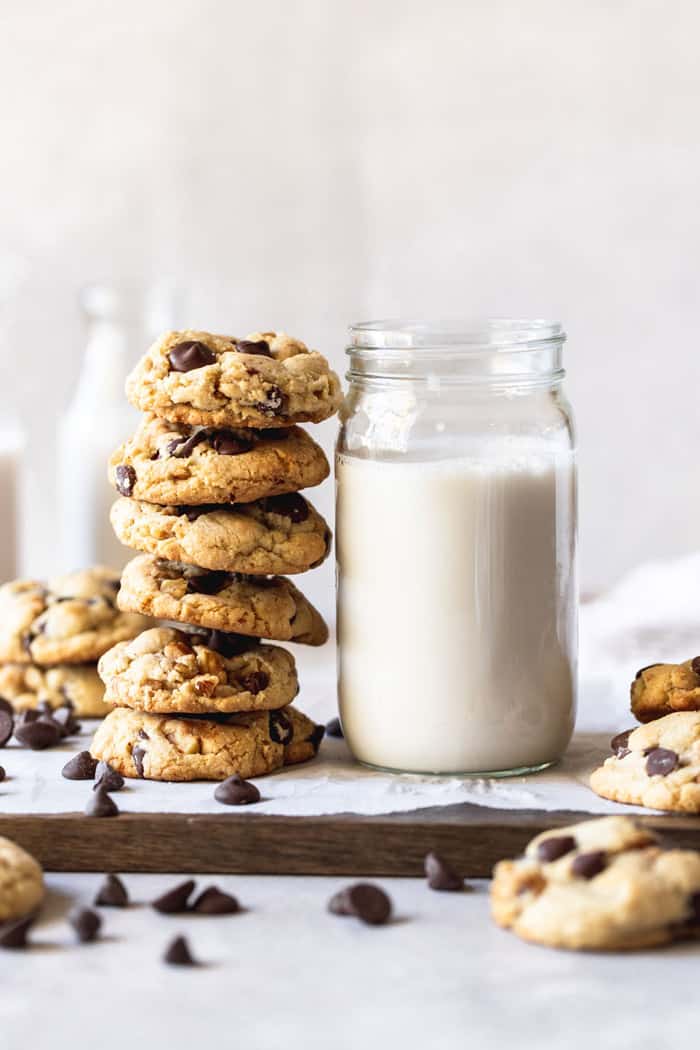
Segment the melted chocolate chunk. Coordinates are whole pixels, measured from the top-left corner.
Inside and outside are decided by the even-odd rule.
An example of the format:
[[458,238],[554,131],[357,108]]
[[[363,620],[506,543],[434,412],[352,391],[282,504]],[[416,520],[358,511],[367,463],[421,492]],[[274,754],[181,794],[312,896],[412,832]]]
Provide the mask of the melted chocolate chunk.
[[538,844],[537,851],[537,858],[546,863],[552,862],[560,858],[575,849],[577,844],[575,838],[569,835],[563,836],[553,836],[545,838]]
[[286,746],[290,743],[293,737],[293,728],[291,723],[287,717],[280,711],[271,711],[269,714],[269,734],[272,741]]
[[167,454],[175,458],[189,458],[196,447],[201,443],[206,441],[208,432],[206,428],[197,429],[187,437],[182,437],[171,440],[165,447]]
[[272,357],[269,345],[266,340],[253,341],[243,340],[235,340],[234,344],[237,352],[251,355]]
[[611,739],[610,744],[610,748],[616,755],[619,758],[625,757],[626,754],[630,753],[627,746],[629,737],[634,730],[630,729],[618,734]]
[[306,521],[309,516],[309,506],[305,499],[297,493],[290,493],[266,498],[264,502],[264,510],[269,513],[273,513],[288,518],[294,523],[300,523]]
[[282,392],[278,387],[273,385],[269,387],[266,393],[266,402],[257,402],[254,407],[262,414],[271,417],[282,413],[284,401],[284,396]]
[[658,747],[650,749],[646,752],[647,758],[645,769],[649,776],[660,775],[665,777],[678,767],[679,763],[679,756],[675,751],[668,749]]
[[140,778],[144,778],[144,771],[143,760],[146,754],[145,748],[137,747],[133,747],[131,754],[137,773]]
[[130,465],[120,464],[116,469],[115,473],[116,479],[116,487],[120,494],[125,497],[131,497],[133,493],[137,478],[134,468]]
[[580,877],[587,879],[591,879],[597,875],[605,869],[607,863],[607,859],[605,851],[599,850],[579,854],[572,863],[571,870],[574,875]]
[[307,738],[307,742],[311,744],[314,750],[314,754],[318,754],[321,742],[325,735],[325,727],[319,724],[317,724]]
[[218,631],[213,629],[203,642],[207,647],[227,658],[233,657],[246,651],[259,644],[259,638]]
[[269,677],[264,671],[257,671],[243,677],[240,681],[241,690],[252,694],[256,694],[265,690],[269,684]]
[[213,432],[210,441],[211,446],[216,453],[220,455],[231,456],[239,455],[251,451],[254,446],[254,442],[247,437],[244,437],[230,430],[221,429]]
[[187,585],[188,592],[193,593],[201,593],[209,595],[215,595],[219,593],[227,586],[231,583],[232,578],[231,574],[223,571],[213,571],[205,573],[193,575],[188,578]]
[[176,344],[167,355],[171,370],[178,372],[188,372],[213,364],[216,360],[216,354],[201,341],[189,340]]

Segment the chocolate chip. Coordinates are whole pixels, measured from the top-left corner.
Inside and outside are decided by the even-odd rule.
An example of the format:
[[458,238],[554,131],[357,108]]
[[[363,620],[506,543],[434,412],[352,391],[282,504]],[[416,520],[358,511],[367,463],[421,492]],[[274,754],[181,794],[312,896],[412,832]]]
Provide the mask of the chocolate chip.
[[391,901],[385,892],[378,887],[367,883],[358,883],[344,889],[333,896],[329,902],[328,907],[332,913],[345,916],[349,915],[354,916],[371,925],[379,925],[387,922],[391,914]]
[[146,750],[140,747],[133,747],[131,754],[137,773],[140,778],[144,778],[144,769],[143,760],[146,754]]
[[690,914],[686,921],[691,924],[695,924],[700,922],[700,893],[695,892],[691,895],[689,899]]
[[577,844],[573,836],[567,835],[565,836],[555,836],[546,838],[539,843],[537,849],[537,858],[545,863],[549,863],[554,861],[565,855],[575,849]]
[[188,578],[187,585],[187,590],[191,593],[201,593],[209,595],[214,595],[220,593],[231,581],[231,574],[221,571],[212,571],[212,572],[193,575]]
[[128,893],[121,879],[117,875],[109,874],[106,877],[95,898],[94,904],[98,906],[109,907],[126,907],[129,903]]
[[179,372],[187,372],[213,364],[216,360],[216,355],[210,348],[200,341],[188,340],[176,344],[167,355],[171,370]]
[[229,658],[236,656],[250,649],[260,643],[258,638],[235,634],[227,633],[215,630],[211,630],[206,639],[204,644],[224,657]]
[[181,458],[185,459],[190,457],[193,451],[198,445],[206,440],[208,433],[206,428],[197,429],[187,437],[180,437],[172,440],[166,444],[165,448],[168,455],[177,458]]
[[62,776],[67,779],[74,780],[90,780],[94,779],[98,763],[91,755],[89,751],[82,751],[76,755],[64,765],[62,772]]
[[239,903],[235,897],[224,892],[214,885],[204,890],[196,899],[191,908],[192,912],[200,914],[213,915],[232,914],[237,913],[240,909]]
[[187,910],[187,903],[195,885],[194,880],[187,880],[168,891],[157,898],[152,903],[152,907],[157,911],[164,914],[173,914],[183,912]]
[[637,671],[635,676],[635,680],[639,679],[644,672],[648,670],[661,665],[660,663],[653,663],[642,668]]
[[593,878],[605,869],[607,863],[607,859],[605,851],[599,850],[580,854],[574,858],[571,867],[571,871],[573,875],[584,878],[588,880]]
[[256,402],[255,407],[257,411],[266,416],[273,416],[279,413],[284,403],[284,396],[281,390],[276,386],[270,386],[266,393],[266,402]]
[[75,932],[79,942],[84,943],[92,942],[97,938],[101,925],[102,921],[99,915],[91,909],[83,908],[77,908],[69,915],[68,920]]
[[79,732],[81,728],[80,723],[75,719],[73,706],[67,704],[55,709],[54,709],[51,716],[53,720],[59,727],[61,734],[64,738]]
[[137,478],[136,473],[133,467],[129,465],[122,464],[116,467],[115,475],[116,481],[116,487],[119,493],[125,497],[130,497],[133,493]]
[[700,676],[700,657],[695,657],[691,663],[691,669],[696,675]]
[[36,720],[23,722],[15,728],[15,736],[20,743],[34,750],[42,750],[54,746],[59,743],[61,736],[60,728],[53,720],[49,720],[44,716],[39,716]]
[[249,452],[254,446],[253,442],[249,439],[236,434],[232,431],[224,429],[214,431],[210,440],[210,444],[212,448],[217,454],[227,456],[235,456]]
[[26,725],[39,719],[40,715],[39,711],[35,709],[27,709],[19,714],[16,719],[17,725]]
[[214,798],[219,802],[226,805],[247,805],[259,802],[261,797],[258,788],[253,784],[242,779],[238,774],[234,774],[219,784],[215,789]]
[[1,766],[0,767],[0,782],[4,781],[6,777],[6,773],[5,769]]
[[34,921],[34,915],[3,925],[0,929],[0,947],[7,949],[21,949],[28,946],[27,935]]
[[424,868],[429,887],[434,890],[439,891],[453,892],[464,891],[464,879],[438,854],[431,851],[426,856],[424,862]]
[[645,769],[649,776],[659,775],[666,776],[676,769],[679,763],[679,758],[677,753],[673,750],[657,747],[646,752],[647,758]]
[[253,694],[257,694],[265,690],[269,684],[269,675],[262,671],[257,671],[249,674],[240,680],[240,686],[242,691]]
[[335,717],[326,724],[325,730],[327,735],[334,738],[343,738],[344,735],[341,723],[339,718]]
[[264,502],[264,510],[269,513],[273,513],[288,518],[294,523],[300,523],[306,521],[309,516],[309,506],[306,500],[296,492],[277,496],[267,497]]
[[253,341],[243,340],[235,340],[235,348],[237,352],[251,355],[271,357],[270,347],[266,340]]
[[286,440],[290,435],[290,429],[283,427],[277,427],[275,428],[265,428],[264,430],[256,431],[255,432],[261,440],[276,441]]
[[93,791],[94,792],[88,800],[84,811],[87,816],[99,818],[115,817],[119,815],[119,810],[116,804],[101,784],[97,784]]
[[627,745],[633,729],[629,729],[618,734],[613,737],[610,742],[610,748],[616,755],[619,758],[625,757],[626,754],[630,753]]
[[325,735],[325,727],[319,724],[317,724],[306,739],[306,742],[310,743],[313,748],[315,754],[317,754],[321,743]]
[[14,709],[8,700],[7,700],[0,696],[0,711],[4,711],[14,717]]
[[269,734],[272,741],[286,746],[290,743],[293,737],[293,726],[287,717],[280,711],[271,711],[269,714]]
[[4,747],[12,736],[15,729],[15,722],[13,714],[2,708],[0,711],[0,747]]
[[178,936],[169,945],[163,957],[165,962],[171,965],[186,966],[196,966],[197,964],[192,956],[187,942],[183,936]]
[[95,785],[93,790],[100,788],[109,793],[120,791],[124,788],[125,781],[122,775],[115,770],[106,761],[100,761],[95,770]]

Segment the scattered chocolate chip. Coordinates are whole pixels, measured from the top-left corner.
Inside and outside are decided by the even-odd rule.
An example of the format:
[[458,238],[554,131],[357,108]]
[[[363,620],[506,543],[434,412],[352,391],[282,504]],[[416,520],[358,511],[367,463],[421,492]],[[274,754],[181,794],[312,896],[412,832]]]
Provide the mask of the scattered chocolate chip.
[[537,858],[546,863],[552,862],[567,854],[576,848],[577,844],[573,836],[565,835],[567,836],[555,836],[546,838],[539,843],[537,849]]
[[240,683],[241,690],[253,694],[257,694],[265,690],[269,684],[269,675],[262,671],[257,671],[249,674],[240,679]]
[[235,340],[235,348],[237,352],[251,355],[272,357],[269,345],[266,340],[253,341],[245,340]]
[[277,496],[267,497],[264,502],[264,508],[266,512],[286,517],[294,523],[300,523],[306,521],[309,516],[309,506],[306,500],[296,492]]
[[135,470],[132,466],[122,464],[116,467],[115,475],[116,481],[116,487],[118,491],[122,496],[129,497],[132,495],[137,479]]
[[695,657],[691,663],[691,669],[696,675],[700,676],[700,657]]
[[679,763],[679,756],[675,751],[668,749],[657,747],[646,752],[647,758],[645,769],[649,776],[659,775],[666,776],[676,769]]
[[196,574],[189,577],[187,583],[187,590],[191,593],[201,593],[209,595],[214,595],[220,593],[231,581],[231,575],[223,571],[213,571],[208,573]]
[[88,800],[84,811],[87,816],[100,818],[107,817],[115,817],[119,815],[119,810],[116,804],[102,785],[98,784],[93,790],[94,792]]
[[654,663],[643,667],[637,671],[635,676],[635,680],[639,679],[644,672],[648,670],[661,665],[660,663]]
[[5,769],[1,766],[0,767],[0,782],[4,781],[6,777],[6,773]]
[[211,630],[205,640],[204,644],[221,655],[228,658],[238,655],[250,649],[259,644],[259,638],[235,634],[227,633],[215,630]]
[[146,750],[140,747],[133,747],[131,754],[137,773],[140,778],[144,778],[144,769],[143,760],[146,754]]
[[49,700],[45,699],[38,702],[36,709],[41,714],[50,714],[53,710],[52,705]]
[[616,755],[619,758],[626,757],[624,756],[630,752],[627,746],[629,737],[634,730],[630,729],[617,734],[610,740],[610,748]]
[[187,910],[187,903],[195,885],[194,880],[187,880],[163,894],[152,902],[152,907],[157,911],[164,914],[170,914],[181,913]]
[[39,712],[35,709],[27,709],[19,714],[16,719],[17,725],[25,725],[38,720],[40,716]]
[[429,887],[434,890],[439,891],[453,892],[464,891],[464,879],[438,854],[431,851],[426,856],[424,862],[424,868]]
[[34,915],[3,925],[0,929],[0,947],[7,949],[21,949],[28,946],[27,935],[34,921]]
[[4,747],[12,736],[15,729],[15,722],[13,714],[2,708],[0,711],[0,747]]
[[220,429],[213,432],[209,442],[213,450],[219,455],[232,456],[243,454],[249,452],[254,447],[254,443],[248,438],[237,434],[232,431],[224,429]]
[[242,779],[238,774],[234,774],[219,784],[215,789],[214,798],[219,802],[226,805],[245,805],[259,802],[261,797],[258,788],[253,784]]
[[197,964],[192,956],[186,939],[182,936],[177,936],[170,944],[167,949],[163,958],[165,962],[171,965],[186,966],[196,966]]
[[188,340],[176,344],[167,355],[171,370],[179,372],[187,372],[213,364],[216,360],[216,355],[210,348],[200,341]]
[[194,913],[212,915],[232,914],[237,913],[240,909],[239,903],[235,897],[224,892],[214,885],[204,890],[195,900],[190,910]]
[[327,908],[334,914],[346,916],[351,915],[370,925],[379,925],[387,922],[391,914],[391,901],[385,892],[378,887],[367,883],[357,883],[340,891],[331,898]]
[[97,937],[100,930],[102,921],[99,915],[91,909],[85,908],[77,908],[69,915],[68,920],[75,932],[79,942],[84,943],[93,942]]
[[317,724],[306,739],[306,741],[312,745],[315,755],[317,754],[326,731],[324,726]]
[[327,735],[334,738],[343,738],[344,735],[341,723],[339,718],[335,717],[326,724],[325,730]]
[[14,717],[14,709],[8,700],[7,700],[0,696],[0,711],[4,711]]
[[129,899],[127,891],[121,879],[117,875],[109,874],[106,877],[95,898],[94,904],[98,906],[117,907],[126,907],[129,903]]
[[269,734],[272,741],[286,746],[290,743],[293,737],[293,726],[287,717],[280,711],[270,711],[269,716]]
[[257,411],[266,416],[273,416],[279,413],[284,403],[284,396],[282,392],[278,387],[273,385],[269,387],[266,393],[266,402],[256,402],[255,407]]
[[81,751],[65,764],[62,770],[62,776],[67,779],[76,780],[90,780],[94,779],[98,763],[91,755],[89,751]]
[[106,761],[100,761],[97,766],[95,772],[95,785],[93,790],[100,788],[109,793],[120,791],[124,788],[125,781],[122,775],[115,770]]
[[36,720],[23,722],[15,728],[16,739],[22,744],[34,750],[41,750],[57,745],[61,738],[61,730],[57,723],[45,716],[39,716]]
[[53,710],[51,717],[58,726],[62,736],[67,737],[80,731],[81,727],[75,718],[73,706],[67,704]]
[[574,858],[571,867],[572,874],[587,879],[591,879],[597,875],[605,869],[607,862],[606,851],[598,850],[580,854]]

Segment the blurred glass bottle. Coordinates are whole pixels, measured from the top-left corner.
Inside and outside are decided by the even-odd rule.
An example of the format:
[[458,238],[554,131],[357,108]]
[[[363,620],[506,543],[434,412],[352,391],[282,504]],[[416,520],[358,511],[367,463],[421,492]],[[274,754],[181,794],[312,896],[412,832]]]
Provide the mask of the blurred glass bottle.
[[139,416],[125,398],[124,383],[128,371],[136,357],[143,352],[159,332],[173,326],[174,303],[172,290],[159,286],[144,294],[105,285],[91,285],[83,290],[80,300],[87,326],[87,343],[79,379],[72,399],[59,424],[58,443],[58,495],[61,565],[65,571],[93,564],[104,564],[120,569],[132,554],[115,537],[109,522],[109,510],[116,496],[107,479],[107,462],[114,449],[134,432]]
[[19,575],[20,553],[20,511],[22,463],[24,448],[24,436],[18,424],[12,417],[4,415],[0,420],[0,507],[2,511],[0,518],[0,584]]

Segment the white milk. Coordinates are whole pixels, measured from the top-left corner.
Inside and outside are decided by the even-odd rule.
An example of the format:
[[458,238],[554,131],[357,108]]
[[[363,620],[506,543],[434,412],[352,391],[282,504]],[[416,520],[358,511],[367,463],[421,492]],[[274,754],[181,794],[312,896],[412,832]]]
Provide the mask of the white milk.
[[557,549],[557,537],[570,535],[575,496],[574,468],[568,453],[558,453],[556,464],[551,453],[503,457],[499,462],[461,459],[438,462],[382,462],[339,456],[337,464],[337,506],[339,685],[340,711],[346,739],[358,760],[379,766],[419,772],[496,772],[536,766],[559,758],[571,737],[575,706],[576,599],[572,548]]

